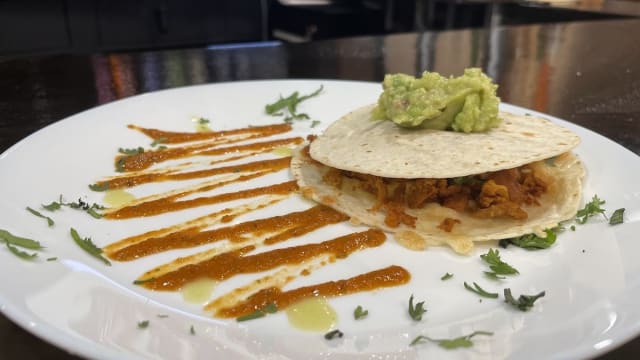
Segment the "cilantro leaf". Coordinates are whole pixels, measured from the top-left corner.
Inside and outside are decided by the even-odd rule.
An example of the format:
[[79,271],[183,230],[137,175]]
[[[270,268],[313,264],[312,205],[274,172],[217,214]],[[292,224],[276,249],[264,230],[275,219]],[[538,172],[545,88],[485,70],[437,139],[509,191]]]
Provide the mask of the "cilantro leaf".
[[210,120],[203,117],[195,117],[191,120],[194,121],[200,125],[206,125],[210,123]]
[[126,163],[127,158],[129,158],[129,155],[124,155],[126,156],[121,156],[117,158],[115,165],[115,168],[116,172],[126,172],[125,161]]
[[103,192],[109,190],[109,185],[110,184],[106,183],[101,184],[97,183],[95,184],[91,184],[87,186],[93,191],[99,192]]
[[361,319],[367,316],[368,314],[368,310],[363,309],[362,306],[359,305],[355,308],[354,313],[354,319],[357,320]]
[[418,302],[414,307],[413,300],[413,293],[410,297],[409,302],[408,312],[412,319],[416,321],[421,321],[422,319],[422,315],[428,311],[424,308],[424,301],[420,302]]
[[615,225],[623,223],[624,219],[623,220],[625,209],[626,208],[621,208],[614,211],[609,220],[609,224],[611,225]]
[[473,282],[473,287],[472,287],[465,282],[464,283],[464,287],[468,290],[477,294],[483,297],[492,298],[496,298],[498,297],[498,293],[491,293],[486,291],[480,287],[477,283]]
[[447,273],[444,274],[440,279],[443,281],[450,279],[455,275],[452,274],[447,272]]
[[284,121],[287,123],[291,123],[297,119],[310,119],[309,115],[302,113],[297,113],[297,106],[303,101],[318,95],[323,89],[323,84],[317,90],[307,95],[300,96],[298,91],[293,92],[293,93],[284,99],[281,95],[276,102],[265,105],[265,111],[268,115],[275,116],[285,116]]
[[507,278],[504,276],[499,275],[493,272],[487,271],[482,272],[484,273],[487,278],[494,280],[503,280]]
[[102,218],[103,215],[95,211],[105,209],[105,207],[96,203],[90,204],[86,202],[79,198],[77,202],[71,202],[67,203],[63,201],[63,198],[61,194],[58,202],[54,201],[47,205],[42,205],[43,208],[49,211],[55,211],[61,209],[63,206],[78,210],[82,210],[91,216],[97,219]]
[[507,263],[501,260],[500,255],[498,250],[489,249],[488,253],[480,255],[481,259],[485,261],[489,266],[492,271],[495,275],[508,275],[519,274],[518,270],[517,270]]
[[545,290],[535,295],[520,295],[518,299],[514,298],[509,288],[505,288],[504,291],[505,302],[506,302],[517,308],[522,311],[527,311],[532,308],[536,300],[540,298],[545,296]]
[[118,152],[125,155],[133,155],[137,154],[144,153],[144,148],[142,147],[138,147],[136,148],[118,148]]
[[264,317],[268,314],[271,314],[277,312],[277,306],[273,303],[269,303],[264,307],[255,311],[252,313],[235,318],[237,322],[252,320]]
[[588,219],[598,214],[602,214],[606,219],[605,209],[601,208],[601,205],[606,204],[604,200],[599,199],[597,195],[594,195],[591,201],[585,204],[584,208],[577,211],[576,217],[576,221],[580,224],[586,223]]
[[18,257],[25,260],[31,260],[35,258],[39,254],[35,253],[28,253],[24,251],[19,250],[18,248],[12,245],[8,242],[5,243],[10,252],[12,253]]
[[112,266],[109,260],[102,256],[102,249],[98,247],[93,243],[89,237],[82,239],[74,228],[70,228],[70,232],[71,236],[75,243],[79,246],[86,252],[92,256],[100,260],[107,265]]
[[47,210],[52,212],[57,210],[61,209],[62,205],[62,196],[60,196],[60,201],[58,202],[54,201],[47,205],[41,205],[43,208]]
[[0,229],[0,241],[4,241],[4,242],[13,246],[16,246],[32,250],[39,250],[44,247],[38,241],[30,239],[17,236],[12,234],[6,230]]
[[340,338],[342,338],[344,334],[340,331],[341,330],[336,329],[329,332],[324,335],[324,338],[328,340],[331,340],[337,337]]
[[150,145],[151,147],[155,147],[163,144],[166,143],[167,139],[166,137],[159,137],[161,138],[154,139],[154,140]]
[[429,337],[421,335],[415,338],[409,345],[412,346],[425,342],[425,340],[437,343],[439,346],[444,348],[448,350],[460,348],[467,348],[473,346],[472,338],[478,335],[492,336],[494,332],[482,331],[476,331],[472,333],[452,339],[433,339]]
[[533,233],[524,235],[517,237],[500,240],[500,246],[506,248],[510,244],[529,250],[533,250],[544,249],[548,248],[554,244],[557,238],[556,230],[552,229],[545,229],[546,237],[541,237]]
[[137,327],[140,329],[144,329],[148,327],[149,325],[149,320],[145,320],[137,323]]
[[41,218],[46,219],[49,227],[53,226],[56,223],[51,218],[46,216],[35,210],[29,207],[26,207],[26,210],[30,212],[32,214],[36,216]]

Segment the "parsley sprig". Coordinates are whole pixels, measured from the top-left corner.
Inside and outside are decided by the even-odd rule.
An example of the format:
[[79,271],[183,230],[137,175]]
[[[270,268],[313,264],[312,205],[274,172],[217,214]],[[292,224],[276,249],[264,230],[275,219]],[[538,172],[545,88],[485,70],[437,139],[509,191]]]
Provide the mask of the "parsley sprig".
[[493,335],[493,332],[483,331],[475,331],[473,333],[455,338],[451,339],[435,339],[422,335],[415,338],[410,344],[410,346],[416,345],[429,341],[437,343],[439,346],[449,350],[451,349],[464,348],[468,348],[473,346],[472,338],[478,335],[491,336]]

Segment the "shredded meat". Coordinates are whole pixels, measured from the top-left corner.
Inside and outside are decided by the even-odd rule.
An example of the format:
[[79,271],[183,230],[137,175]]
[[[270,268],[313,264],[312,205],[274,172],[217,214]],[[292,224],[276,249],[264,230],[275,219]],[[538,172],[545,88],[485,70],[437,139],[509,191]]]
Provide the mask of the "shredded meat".
[[385,224],[391,228],[395,228],[402,224],[407,225],[411,227],[415,227],[415,223],[417,218],[410,215],[406,214],[404,210],[404,205],[392,202],[388,202],[383,205],[383,207],[386,213],[385,220]]
[[485,218],[492,218],[502,216],[508,216],[520,220],[526,219],[528,215],[518,204],[518,203],[510,199],[510,193],[506,185],[498,185],[495,181],[490,179],[483,184],[481,191],[476,201],[479,207],[479,208],[475,213],[478,217]]
[[438,226],[440,229],[446,232],[451,232],[453,228],[454,225],[460,223],[460,220],[446,217]]
[[[520,220],[527,219],[528,213],[522,209],[522,205],[539,205],[538,198],[547,191],[547,185],[541,178],[537,177],[532,167],[526,165],[517,168],[452,179],[404,179],[388,178],[348,171],[332,169],[324,176],[324,181],[330,185],[339,187],[342,183],[342,176],[357,180],[358,187],[375,196],[376,202],[370,211],[385,211],[385,222],[387,226],[396,227],[402,224],[415,227],[416,218],[406,213],[404,208],[419,209],[430,203],[436,203],[460,212],[467,212],[480,218],[507,217]],[[451,229],[456,222],[448,221],[445,225],[446,219],[439,227],[446,231]]]
[[341,171],[335,168],[329,168],[329,170],[324,174],[323,179],[324,182],[339,189],[340,188],[341,188],[343,178],[342,175]]

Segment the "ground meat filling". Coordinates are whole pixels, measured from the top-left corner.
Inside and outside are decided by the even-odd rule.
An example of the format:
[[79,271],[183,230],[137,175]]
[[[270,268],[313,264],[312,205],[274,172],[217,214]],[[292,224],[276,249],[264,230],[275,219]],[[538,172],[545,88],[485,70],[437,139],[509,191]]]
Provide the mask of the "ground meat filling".
[[[505,217],[521,220],[528,218],[527,212],[522,209],[522,205],[539,205],[538,198],[547,191],[547,185],[528,164],[520,167],[477,175],[447,179],[398,179],[381,177],[332,168],[324,175],[324,182],[335,187],[342,187],[343,177],[356,180],[361,189],[375,196],[376,202],[371,211],[385,211],[385,224],[393,228],[403,224],[414,227],[417,219],[405,212],[405,208],[418,209],[430,203],[436,203],[460,212],[467,212],[479,218],[490,218]],[[450,231],[456,222],[451,222],[442,225],[443,231]]]

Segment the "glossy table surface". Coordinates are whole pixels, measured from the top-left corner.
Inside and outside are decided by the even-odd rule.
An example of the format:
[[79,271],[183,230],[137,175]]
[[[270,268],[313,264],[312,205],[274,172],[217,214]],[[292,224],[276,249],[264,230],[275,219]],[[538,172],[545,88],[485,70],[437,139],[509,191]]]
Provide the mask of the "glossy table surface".
[[[640,154],[640,29],[640,20],[604,21],[489,28],[472,30],[414,33],[331,40],[300,44],[261,43],[250,46],[223,46],[151,52],[135,52],[83,55],[57,55],[0,59],[0,152],[42,127],[76,113],[118,99],[161,89],[205,83],[254,79],[308,78],[359,80],[380,82],[385,73],[401,72],[416,75],[427,69],[445,74],[459,74],[467,67],[482,67],[499,85],[499,95],[503,101],[557,116],[597,132]],[[65,359],[73,356],[38,339],[0,315],[0,359]],[[640,351],[640,337],[601,357],[605,359],[635,358]]]

